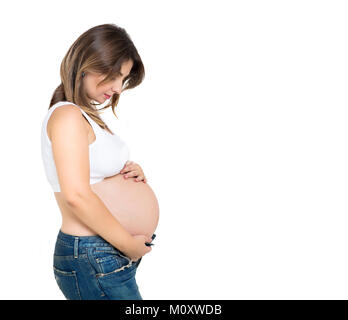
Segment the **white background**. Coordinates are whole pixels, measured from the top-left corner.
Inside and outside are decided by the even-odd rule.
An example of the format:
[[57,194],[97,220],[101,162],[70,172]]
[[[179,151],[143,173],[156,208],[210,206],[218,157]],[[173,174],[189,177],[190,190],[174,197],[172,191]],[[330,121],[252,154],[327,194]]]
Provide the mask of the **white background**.
[[0,299],[64,299],[55,282],[52,268],[54,244],[61,222],[60,212],[45,175],[40,152],[40,129],[53,91],[60,84],[59,67],[65,53],[78,36],[93,26],[105,23],[114,23],[126,29],[138,50],[145,66],[146,77],[140,86],[123,94],[117,109],[118,121],[108,109],[102,117],[131,147],[131,159],[141,166],[159,201],[160,217],[155,245],[138,269],[136,278],[143,299],[348,299],[347,251],[348,133],[348,44],[347,1],[101,1],[60,1],[7,1],[0,4],[1,50],[1,142]]

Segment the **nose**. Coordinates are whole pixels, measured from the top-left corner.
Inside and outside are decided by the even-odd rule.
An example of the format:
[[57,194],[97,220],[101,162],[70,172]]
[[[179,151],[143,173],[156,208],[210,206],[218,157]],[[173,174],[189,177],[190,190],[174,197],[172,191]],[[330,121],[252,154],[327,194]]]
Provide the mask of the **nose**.
[[113,92],[114,93],[120,94],[122,91],[122,85],[123,87],[122,81],[118,81],[114,82],[111,89]]
[[115,95],[116,92],[116,94],[120,94],[121,93],[121,89],[120,88],[116,88],[116,90],[114,86],[112,89],[112,91]]

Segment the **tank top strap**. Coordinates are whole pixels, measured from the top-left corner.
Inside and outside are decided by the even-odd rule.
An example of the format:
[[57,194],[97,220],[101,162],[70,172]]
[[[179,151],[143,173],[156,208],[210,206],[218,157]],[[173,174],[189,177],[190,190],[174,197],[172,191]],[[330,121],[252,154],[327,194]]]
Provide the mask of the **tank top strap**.
[[92,127],[96,135],[96,129],[97,131],[101,130],[100,126],[83,110],[82,109],[82,108],[78,106],[80,109],[82,113],[88,121]]
[[102,130],[98,124],[85,112],[82,108],[74,103],[67,101],[60,101],[55,104],[55,105],[51,107],[53,113],[53,109],[57,108],[56,107],[68,104],[70,104],[74,105],[79,108],[81,112],[85,117],[92,127],[94,131],[95,135],[96,134]]

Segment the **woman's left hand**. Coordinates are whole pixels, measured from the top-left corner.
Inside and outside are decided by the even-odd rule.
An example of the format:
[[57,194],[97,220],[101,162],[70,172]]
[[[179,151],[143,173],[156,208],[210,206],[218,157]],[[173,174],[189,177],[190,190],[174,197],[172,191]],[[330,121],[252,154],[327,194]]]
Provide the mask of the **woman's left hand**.
[[135,177],[137,177],[133,180],[137,182],[143,180],[144,183],[148,182],[144,175],[143,171],[139,165],[132,161],[127,161],[124,166],[120,173],[123,174],[125,179]]

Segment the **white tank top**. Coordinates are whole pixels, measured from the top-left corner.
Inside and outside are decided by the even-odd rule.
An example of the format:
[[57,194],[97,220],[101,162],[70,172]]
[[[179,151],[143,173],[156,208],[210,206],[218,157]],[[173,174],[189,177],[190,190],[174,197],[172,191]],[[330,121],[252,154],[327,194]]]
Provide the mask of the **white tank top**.
[[51,142],[47,134],[47,123],[51,115],[56,108],[63,105],[70,104],[77,106],[92,126],[96,139],[96,140],[89,145],[90,178],[90,184],[94,184],[101,181],[106,177],[112,176],[118,174],[123,167],[127,160],[129,160],[129,148],[119,136],[115,134],[114,135],[103,129],[83,111],[80,107],[73,103],[66,101],[60,101],[52,106],[48,111],[42,123],[41,136],[41,148],[42,158],[45,170],[46,176],[54,192],[60,192],[60,187],[53,155]]

